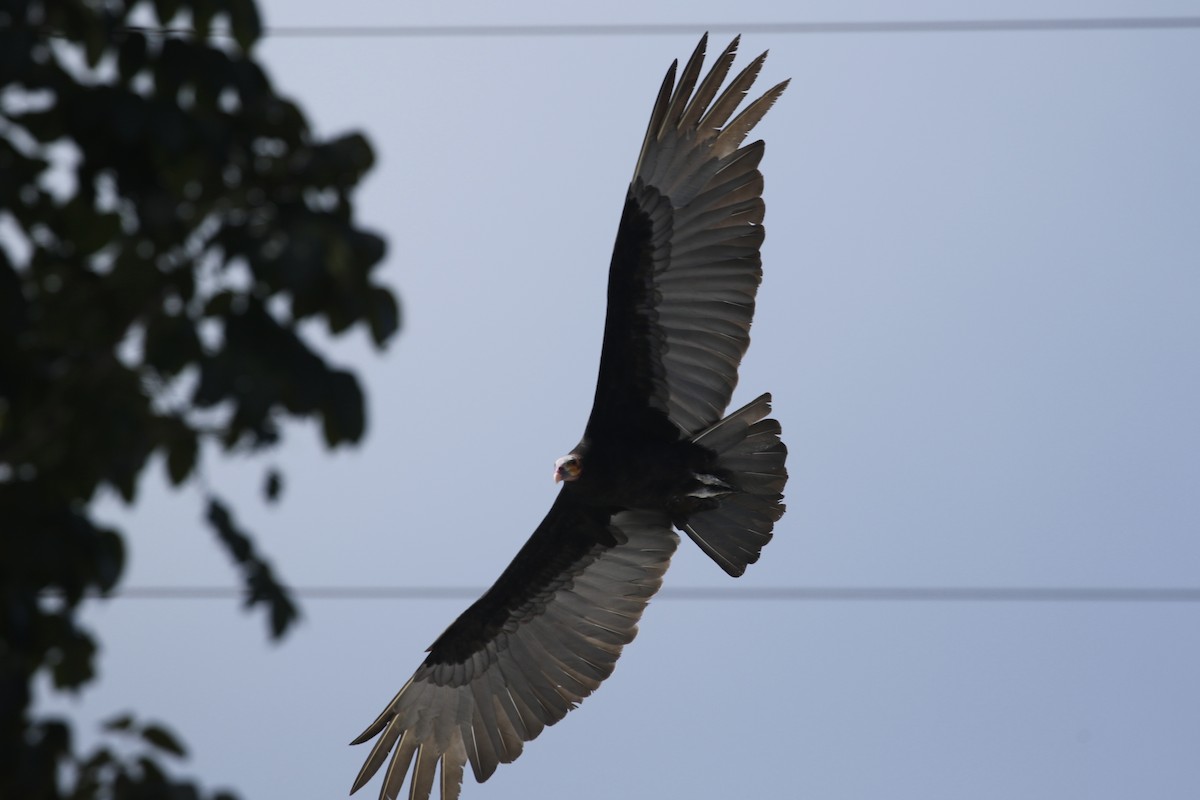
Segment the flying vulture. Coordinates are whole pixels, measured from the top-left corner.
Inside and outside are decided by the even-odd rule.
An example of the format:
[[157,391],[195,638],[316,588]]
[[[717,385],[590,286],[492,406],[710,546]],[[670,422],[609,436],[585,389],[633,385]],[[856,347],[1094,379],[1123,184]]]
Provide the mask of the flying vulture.
[[560,492],[545,518],[492,587],[438,637],[414,675],[353,744],[378,737],[352,787],[352,794],[370,780],[392,754],[379,797],[394,798],[410,775],[410,798],[429,799],[437,771],[442,800],[458,798],[467,762],[480,783],[520,755],[524,746],[587,697],[611,674],[623,647],[635,637],[639,617],[660,583],[683,531],[731,577],[757,560],[782,513],[786,452],[779,423],[769,418],[769,393],[725,416],[747,346],[761,272],[763,142],[741,143],[785,89],[785,80],[735,114],[767,56],[762,53],[721,90],[739,44],[736,37],[699,81],[708,36],[704,36],[675,83],[677,63],[672,64],[658,93],[622,212],[609,272],[607,313],[594,403],[581,441],[554,465]]

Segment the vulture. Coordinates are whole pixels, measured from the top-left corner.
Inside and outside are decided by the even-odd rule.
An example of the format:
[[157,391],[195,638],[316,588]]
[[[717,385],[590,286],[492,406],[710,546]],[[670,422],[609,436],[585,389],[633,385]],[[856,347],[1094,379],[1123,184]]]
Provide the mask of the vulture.
[[744,356],[762,272],[759,249],[764,239],[762,140],[741,144],[787,86],[783,81],[736,113],[765,61],[764,52],[720,90],[731,68],[739,40],[735,38],[701,80],[707,34],[676,79],[678,61],[672,64],[659,90],[621,214],[609,271],[606,319],[593,405],[581,441],[555,464],[554,478],[562,484],[552,508],[495,583],[433,642],[423,663],[353,745],[377,738],[350,790],[356,793],[388,762],[379,797],[396,798],[407,777],[412,799],[427,800],[437,782],[442,800],[459,797],[466,764],[480,783],[520,755],[525,744],[562,718],[607,679],[661,580],[683,532],[732,577],[758,559],[783,511],[786,451],[766,393],[726,416]]

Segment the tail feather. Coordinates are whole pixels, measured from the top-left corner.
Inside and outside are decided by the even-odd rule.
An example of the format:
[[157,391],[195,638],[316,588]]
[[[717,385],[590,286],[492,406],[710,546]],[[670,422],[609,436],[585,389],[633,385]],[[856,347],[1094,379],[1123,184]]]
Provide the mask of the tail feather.
[[697,545],[731,576],[740,577],[748,565],[757,561],[763,548],[772,537],[774,524],[783,514],[782,492],[787,479],[786,462],[787,448],[780,439],[781,427],[776,420],[764,418],[770,411],[771,394],[764,394],[749,404],[727,416],[696,436],[693,441],[717,453],[717,469],[734,489],[712,508],[694,513],[682,527]]

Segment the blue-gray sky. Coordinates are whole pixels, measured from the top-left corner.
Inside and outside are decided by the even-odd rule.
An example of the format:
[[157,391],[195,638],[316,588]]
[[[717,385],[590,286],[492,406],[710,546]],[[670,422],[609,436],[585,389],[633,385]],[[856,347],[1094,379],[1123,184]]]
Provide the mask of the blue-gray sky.
[[[788,510],[762,560],[736,585],[685,540],[667,586],[1197,586],[1200,541],[1200,31],[817,35],[746,35],[740,62],[770,47],[761,88],[791,76],[792,86],[756,132],[767,140],[765,280],[735,405],[770,389],[791,450]],[[404,330],[381,358],[357,335],[331,348],[362,377],[370,397],[370,436],[362,449],[326,456],[311,425],[295,427],[277,457],[288,478],[282,504],[267,508],[258,496],[263,462],[205,463],[209,483],[232,498],[281,575],[296,586],[488,586],[553,502],[552,461],[575,444],[590,407],[604,313],[604,282],[615,226],[654,94],[669,61],[689,55],[698,35],[386,39],[268,38],[259,50],[277,84],[301,103],[322,135],[364,129],[380,158],[360,197],[360,217],[390,240],[384,276],[403,298]],[[1196,605],[701,601],[652,602],[637,638],[602,689],[482,786],[466,783],[467,798],[660,796],[864,798],[1193,797],[1200,793],[1200,652]],[[185,735],[193,755],[184,770],[252,797],[343,797],[367,752],[347,746],[410,675],[428,645],[466,604],[464,600],[308,600],[303,624],[278,648],[264,644],[262,619],[240,616],[233,601],[125,600],[100,605],[88,615],[105,640],[100,683],[70,707],[86,721],[131,708],[167,721]],[[264,2],[266,24],[688,23],[1196,14],[1198,2],[613,3],[581,12],[552,3],[413,8],[381,2],[301,3]],[[127,585],[234,585],[232,570],[203,525],[198,491],[168,492],[156,470],[134,510],[104,505],[132,534]]]

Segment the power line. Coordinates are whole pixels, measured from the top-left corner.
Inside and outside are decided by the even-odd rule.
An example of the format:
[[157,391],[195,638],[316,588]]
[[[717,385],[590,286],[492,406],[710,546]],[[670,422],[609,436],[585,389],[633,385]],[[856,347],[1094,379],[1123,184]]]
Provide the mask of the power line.
[[[785,601],[842,602],[1123,603],[1200,603],[1200,588],[1168,587],[902,587],[702,587],[665,587],[656,597],[671,601]],[[452,599],[474,600],[484,592],[482,588],[461,587],[308,586],[291,588],[291,595],[302,600],[398,600],[402,601]],[[244,596],[244,591],[234,587],[143,586],[123,588],[112,593],[111,598],[138,600],[187,600],[236,599]]]
[[[696,35],[705,31],[715,34],[798,34],[802,35],[847,34],[981,33],[1136,31],[1191,30],[1200,29],[1200,16],[1154,16],[1150,17],[1103,17],[1049,18],[906,20],[744,23],[577,24],[386,25],[285,25],[265,26],[263,36],[275,38],[457,38],[619,36],[673,35],[680,34]],[[197,37],[195,29],[179,27],[124,26],[114,29],[113,33],[139,33],[143,35]],[[211,31],[210,36],[227,37],[231,35],[227,29]],[[50,31],[46,35],[62,37],[61,31]]]
[[899,20],[861,21],[684,24],[680,23],[646,24],[558,24],[498,25],[422,25],[268,26],[266,35],[280,37],[344,37],[383,38],[627,36],[714,33],[727,34],[841,34],[908,33],[1061,32],[1195,29],[1200,28],[1200,16],[1167,17],[1049,18],[903,21]]

